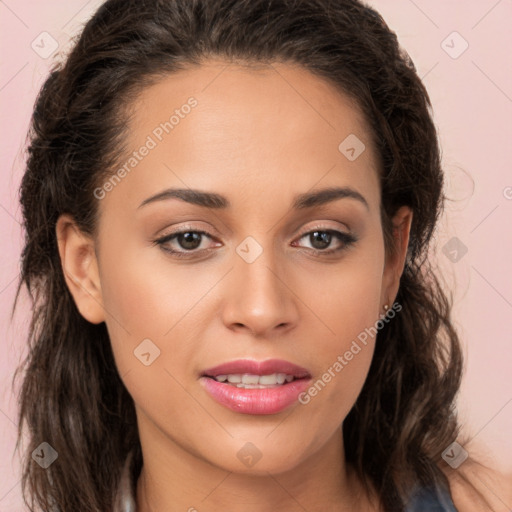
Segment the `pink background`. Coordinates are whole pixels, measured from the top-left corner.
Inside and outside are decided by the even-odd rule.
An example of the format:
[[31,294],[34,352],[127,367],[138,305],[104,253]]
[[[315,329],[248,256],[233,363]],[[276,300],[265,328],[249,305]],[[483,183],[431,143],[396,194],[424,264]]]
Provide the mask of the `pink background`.
[[[512,358],[512,270],[512,234],[510,224],[512,212],[512,68],[510,59],[512,6],[511,0],[483,0],[464,2],[453,0],[374,0],[369,3],[379,10],[411,56],[430,93],[442,146],[449,198],[441,228],[437,235],[437,259],[455,299],[454,316],[462,338],[467,359],[467,368],[458,404],[464,426],[473,436],[473,441],[465,447],[470,453],[480,445],[489,465],[512,472],[512,381],[510,377]],[[16,399],[11,387],[12,375],[24,352],[28,318],[27,301],[23,295],[22,306],[12,321],[10,313],[19,274],[19,258],[22,239],[17,191],[23,168],[24,140],[34,99],[55,54],[45,59],[31,48],[32,41],[40,41],[42,32],[48,32],[59,44],[58,52],[64,52],[71,38],[102,2],[95,0],[44,1],[6,0],[0,3],[0,36],[1,40],[0,99],[2,110],[0,149],[2,156],[0,200],[0,235],[2,242],[0,265],[0,333],[4,349],[0,363],[0,511],[5,512],[21,511],[19,462],[13,451],[16,437]],[[442,253],[443,245],[455,235],[469,250],[456,264]],[[470,45],[458,58],[452,58],[463,48],[464,40]],[[462,36],[449,36],[454,30]]]

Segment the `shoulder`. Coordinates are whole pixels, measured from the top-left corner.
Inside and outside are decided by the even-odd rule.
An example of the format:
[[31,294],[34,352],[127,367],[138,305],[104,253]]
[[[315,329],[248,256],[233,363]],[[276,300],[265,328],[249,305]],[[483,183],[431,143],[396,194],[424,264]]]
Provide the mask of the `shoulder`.
[[468,459],[455,470],[446,464],[440,464],[440,468],[447,477],[453,502],[458,512],[509,512],[512,508],[512,474],[505,473],[474,460]]

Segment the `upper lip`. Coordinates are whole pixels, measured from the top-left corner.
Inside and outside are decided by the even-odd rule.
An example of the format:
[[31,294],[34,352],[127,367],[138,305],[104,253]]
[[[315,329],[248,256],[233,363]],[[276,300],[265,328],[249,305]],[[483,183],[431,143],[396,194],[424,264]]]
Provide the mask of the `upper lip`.
[[308,370],[285,360],[271,359],[260,361],[248,359],[243,359],[224,363],[208,369],[202,372],[202,376],[215,377],[222,375],[242,374],[261,375],[269,375],[277,373],[281,373],[294,376],[296,379],[310,377]]

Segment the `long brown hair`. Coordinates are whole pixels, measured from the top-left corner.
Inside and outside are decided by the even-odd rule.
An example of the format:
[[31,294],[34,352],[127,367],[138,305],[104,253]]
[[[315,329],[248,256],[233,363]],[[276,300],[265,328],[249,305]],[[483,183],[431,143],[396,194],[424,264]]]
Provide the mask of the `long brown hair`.
[[[80,315],[65,282],[58,253],[55,226],[60,214],[71,214],[83,232],[94,235],[97,225],[97,202],[93,191],[113,171],[122,152],[130,101],[145,87],[162,77],[212,56],[247,63],[291,62],[326,80],[357,102],[364,115],[379,159],[383,227],[387,252],[394,250],[390,219],[401,205],[410,206],[414,214],[406,263],[396,300],[402,305],[402,311],[378,333],[375,353],[365,385],[343,426],[347,462],[353,465],[362,481],[375,487],[387,512],[403,510],[413,487],[449,486],[438,466],[442,451],[459,435],[454,401],[461,381],[462,359],[460,344],[450,318],[450,303],[427,259],[428,247],[443,204],[443,174],[429,97],[407,53],[399,45],[396,37],[376,11],[356,0],[108,0],[88,22],[65,61],[55,65],[37,97],[30,128],[27,161],[20,192],[26,234],[18,294],[25,284],[33,300],[28,356],[17,372],[25,371],[20,397],[18,448],[24,424],[29,428],[30,443],[23,460],[23,494],[31,511],[36,504],[46,511],[109,511],[126,454],[134,449],[140,467],[141,455],[134,405],[118,374],[105,324],[92,325]],[[59,453],[58,461],[43,471],[30,457],[31,452],[45,440]]]

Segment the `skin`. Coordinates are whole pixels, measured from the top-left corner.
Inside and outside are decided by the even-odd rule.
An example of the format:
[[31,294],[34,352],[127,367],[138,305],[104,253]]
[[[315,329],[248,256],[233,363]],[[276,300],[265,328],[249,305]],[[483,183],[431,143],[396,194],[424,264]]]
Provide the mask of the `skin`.
[[[127,154],[140,147],[155,128],[193,95],[198,104],[128,175],[99,201],[99,228],[95,238],[81,234],[67,214],[56,223],[61,260],[68,285],[81,314],[92,323],[106,322],[118,370],[135,403],[144,461],[137,487],[138,511],[207,511],[327,510],[378,510],[378,501],[365,495],[350,466],[345,463],[341,426],[365,382],[376,342],[373,338],[306,406],[297,402],[281,413],[257,416],[233,412],[214,401],[198,382],[201,370],[236,359],[283,359],[307,368],[315,382],[346,352],[360,333],[377,322],[385,304],[393,305],[404,263],[413,213],[403,206],[393,219],[397,251],[386,257],[380,215],[380,191],[375,154],[365,122],[357,107],[333,86],[299,67],[283,63],[255,69],[213,60],[177,73],[142,91],[132,106]],[[176,199],[156,201],[139,208],[144,200],[170,187],[197,189],[226,196],[231,207],[215,211]],[[208,231],[194,257],[178,260],[152,241],[181,229]],[[364,197],[368,205],[348,197],[303,210],[292,210],[294,195],[334,186],[352,188]],[[308,234],[318,228],[354,234],[358,241],[346,247],[333,236],[327,249],[342,247],[333,255],[312,254],[313,248],[322,249]],[[355,161],[349,161],[337,148],[349,134],[355,134],[367,147]],[[134,349],[147,337],[160,349],[160,356],[147,367],[134,356]],[[253,263],[246,262],[235,250],[250,235],[264,250]],[[250,441],[262,456],[251,468],[241,463],[236,453]],[[188,250],[175,239],[166,246],[184,252]],[[212,249],[199,256],[200,249]]]

